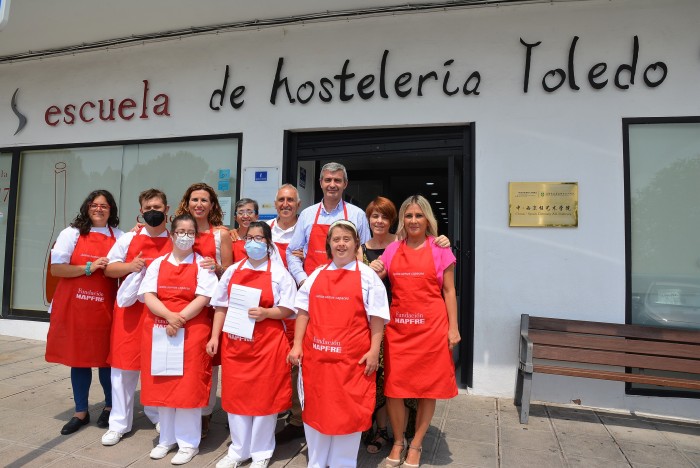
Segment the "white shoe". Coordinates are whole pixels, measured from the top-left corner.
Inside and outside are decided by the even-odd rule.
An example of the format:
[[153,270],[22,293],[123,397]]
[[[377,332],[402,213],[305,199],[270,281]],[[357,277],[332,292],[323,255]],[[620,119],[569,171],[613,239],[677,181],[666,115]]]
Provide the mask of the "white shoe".
[[124,435],[120,433],[112,430],[108,430],[102,437],[101,441],[102,445],[107,446],[111,446],[116,445]]
[[217,463],[215,468],[237,468],[241,465],[241,461],[237,461],[230,457],[230,456],[227,455],[223,458]]
[[155,430],[159,435],[160,433],[160,424],[158,421],[155,426]]
[[199,452],[198,448],[180,448],[176,455],[171,459],[171,464],[176,465],[180,465],[185,464],[192,460],[193,457]]
[[163,445],[159,444],[151,450],[150,455],[150,459],[161,459],[165,457],[169,452],[177,447],[177,444]]
[[254,462],[249,466],[252,468],[267,468],[270,461],[269,457],[268,459],[260,460]]

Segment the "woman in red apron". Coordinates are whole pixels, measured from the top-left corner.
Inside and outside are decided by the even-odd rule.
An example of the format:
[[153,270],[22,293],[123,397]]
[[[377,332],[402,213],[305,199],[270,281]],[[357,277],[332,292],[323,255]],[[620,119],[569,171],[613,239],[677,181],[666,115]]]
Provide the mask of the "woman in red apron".
[[289,362],[300,367],[302,414],[309,455],[309,467],[355,467],[361,434],[371,426],[375,400],[375,380],[374,373],[377,369],[384,324],[388,318],[388,304],[385,287],[373,270],[355,259],[360,242],[357,230],[351,222],[340,219],[329,226],[326,244],[327,257],[333,260],[312,273],[297,293],[295,304],[298,313],[294,345],[288,357]]
[[[138,293],[144,296],[146,305],[150,311],[144,322],[141,359],[142,377],[141,400],[143,405],[159,407],[160,438],[158,444],[151,452],[150,457],[155,460],[165,457],[169,451],[179,445],[179,452],[171,459],[171,464],[183,464],[188,462],[197,454],[201,436],[201,409],[208,404],[211,382],[211,358],[207,355],[205,347],[211,333],[211,318],[204,310],[216,286],[217,279],[212,270],[203,268],[197,264],[203,258],[192,251],[197,232],[196,222],[188,213],[174,218],[171,227],[173,249],[171,253],[157,259],[148,268]],[[153,352],[154,336],[168,342],[168,357],[182,352],[182,371],[166,371],[178,367],[178,360],[172,360],[166,367],[161,360],[167,353]],[[155,363],[166,370],[158,376]],[[182,344],[177,347],[178,338]]]
[[105,190],[94,190],[82,203],[79,214],[68,227],[59,234],[51,253],[51,275],[60,278],[50,308],[50,327],[48,332],[45,358],[47,362],[60,363],[71,367],[71,381],[75,404],[75,414],[60,432],[65,435],[75,432],[90,421],[88,410],[88,393],[92,378],[92,367],[99,367],[98,375],[105,394],[105,407],[97,422],[103,427],[107,425],[112,404],[111,397],[110,369],[107,360],[110,348],[110,335],[113,309],[117,288],[117,280],[104,277],[104,269],[108,263],[107,254],[121,232],[116,227],[119,222],[117,206],[111,193]]
[[[187,213],[193,216],[197,224],[198,235],[193,248],[194,252],[204,257],[200,267],[214,271],[219,278],[232,263],[233,258],[232,249],[232,244],[228,242],[230,233],[227,227],[223,225],[223,213],[216,193],[212,187],[205,183],[194,183],[186,190],[175,214],[176,216]],[[202,411],[202,439],[208,435],[209,427],[216,399],[221,361],[220,354],[213,357],[212,382],[209,403]],[[207,312],[213,320],[214,311],[212,307],[207,307]]]
[[238,226],[236,230],[231,230],[231,236],[233,243],[233,261],[238,262],[246,258],[245,241],[243,240],[247,233],[250,223],[258,220],[259,206],[257,201],[247,198],[243,198],[235,203],[235,218]]
[[411,196],[403,203],[399,211],[398,235],[402,240],[389,245],[380,259],[372,265],[382,277],[388,273],[392,289],[391,322],[387,325],[384,346],[385,382],[384,391],[387,398],[387,407],[392,428],[402,428],[405,423],[404,398],[419,398],[415,435],[408,447],[401,431],[395,431],[393,448],[386,461],[386,467],[403,465],[410,468],[419,466],[423,440],[435,410],[436,399],[447,399],[458,395],[451,349],[461,340],[457,324],[457,310],[454,280],[455,257],[449,249],[436,248],[434,238],[437,232],[437,224],[428,201],[423,196]]
[[[247,258],[231,266],[223,275],[212,298],[211,304],[216,307],[212,335],[206,349],[211,357],[216,353],[222,334],[222,407],[227,412],[232,442],[225,457],[216,464],[217,468],[232,468],[251,457],[253,467],[262,468],[267,466],[275,448],[275,430],[278,414],[290,408],[292,394],[289,365],[285,361],[290,349],[281,320],[293,314],[296,286],[292,277],[280,263],[269,258],[273,248],[270,226],[263,222],[251,222],[245,238]],[[247,311],[247,317],[256,321],[251,339],[222,331],[233,286],[244,286],[261,290],[259,303]]]

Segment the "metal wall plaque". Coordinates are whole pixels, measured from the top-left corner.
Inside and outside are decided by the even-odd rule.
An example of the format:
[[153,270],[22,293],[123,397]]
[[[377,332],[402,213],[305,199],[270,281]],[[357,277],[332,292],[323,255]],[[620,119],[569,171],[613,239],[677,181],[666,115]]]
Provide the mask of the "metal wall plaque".
[[578,227],[578,182],[509,182],[509,226],[514,227]]

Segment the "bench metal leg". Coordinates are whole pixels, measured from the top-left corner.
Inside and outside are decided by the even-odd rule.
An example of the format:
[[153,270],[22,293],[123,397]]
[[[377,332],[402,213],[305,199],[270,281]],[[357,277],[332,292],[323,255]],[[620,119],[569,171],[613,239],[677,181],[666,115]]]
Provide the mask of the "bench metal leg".
[[529,416],[529,411],[531,394],[532,380],[532,374],[519,370],[516,387],[515,405],[519,407],[520,424],[527,424]]

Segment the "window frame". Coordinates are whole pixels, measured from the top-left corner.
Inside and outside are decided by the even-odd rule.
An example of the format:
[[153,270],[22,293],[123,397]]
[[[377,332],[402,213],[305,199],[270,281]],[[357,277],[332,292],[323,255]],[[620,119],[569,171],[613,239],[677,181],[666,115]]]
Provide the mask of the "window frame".
[[[691,124],[700,123],[700,116],[687,116],[683,117],[646,117],[622,118],[624,182],[625,243],[625,324],[632,324],[632,248],[631,215],[631,168],[629,126],[668,124]],[[694,392],[683,390],[655,389],[634,387],[631,383],[626,383],[625,392],[628,395],[653,396],[700,399],[700,392]],[[627,368],[627,372],[631,372],[631,368]]]
[[[10,307],[13,283],[13,270],[18,199],[18,190],[21,156],[22,152],[112,146],[120,146],[165,143],[189,142],[231,139],[237,139],[237,153],[236,162],[239,173],[242,169],[242,147],[243,136],[241,132],[233,133],[206,135],[195,135],[164,138],[120,140],[91,142],[72,143],[49,145],[37,145],[10,147],[0,147],[0,152],[12,154],[12,164],[10,178],[10,192],[8,200],[7,227],[4,270],[2,300],[2,306],[0,310],[0,319],[27,320],[41,322],[49,322],[49,315],[45,312],[32,310],[16,309]],[[236,199],[240,198],[240,184],[238,182],[235,193]]]

